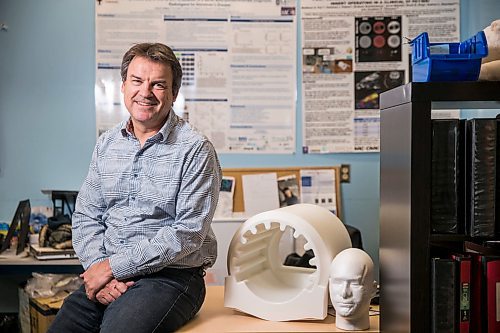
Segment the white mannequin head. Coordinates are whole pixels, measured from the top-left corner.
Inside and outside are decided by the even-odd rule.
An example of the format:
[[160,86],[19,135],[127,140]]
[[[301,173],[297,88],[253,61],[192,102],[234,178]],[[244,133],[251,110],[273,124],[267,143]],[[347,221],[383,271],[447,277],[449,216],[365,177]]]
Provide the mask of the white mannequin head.
[[330,298],[336,311],[336,326],[341,329],[346,330],[364,330],[369,328],[369,308],[371,299],[374,295],[376,290],[373,273],[373,261],[367,253],[357,248],[349,248],[342,251],[333,259],[330,270],[330,277],[329,284]]

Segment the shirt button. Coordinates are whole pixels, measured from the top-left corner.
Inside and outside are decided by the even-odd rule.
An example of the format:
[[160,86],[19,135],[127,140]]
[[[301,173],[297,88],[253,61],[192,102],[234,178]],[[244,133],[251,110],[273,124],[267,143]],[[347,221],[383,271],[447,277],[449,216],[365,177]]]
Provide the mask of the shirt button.
[[134,173],[136,174],[132,175],[136,178],[138,177],[138,174]]

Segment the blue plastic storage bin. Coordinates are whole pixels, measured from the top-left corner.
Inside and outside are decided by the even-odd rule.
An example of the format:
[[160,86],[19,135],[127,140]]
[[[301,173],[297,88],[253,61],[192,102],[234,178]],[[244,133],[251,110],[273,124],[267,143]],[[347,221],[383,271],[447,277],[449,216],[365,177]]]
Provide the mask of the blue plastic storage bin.
[[427,32],[422,33],[411,41],[412,51],[412,82],[459,81],[476,81],[479,76],[481,65],[481,59],[488,55],[488,50],[486,36],[482,30],[474,36],[460,43],[429,43],[429,38]]

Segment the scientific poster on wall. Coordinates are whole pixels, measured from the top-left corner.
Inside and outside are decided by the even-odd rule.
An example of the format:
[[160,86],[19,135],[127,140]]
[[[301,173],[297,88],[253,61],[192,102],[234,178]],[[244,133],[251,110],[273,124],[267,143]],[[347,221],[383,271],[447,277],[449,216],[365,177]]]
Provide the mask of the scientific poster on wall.
[[379,152],[380,117],[379,102],[379,94],[409,81],[409,49],[408,41],[422,32],[428,32],[431,42],[459,42],[459,0],[440,1],[436,0],[359,0],[353,1],[301,0],[302,28],[302,85],[303,153],[359,152]]
[[95,87],[97,134],[100,134],[128,116],[120,92],[121,81],[120,72],[121,57],[131,45],[141,42],[161,42],[171,46],[181,62],[184,74],[182,87],[174,107],[175,112],[201,131],[210,139],[219,153],[295,153],[296,77],[296,0],[219,0],[215,1],[193,0],[103,0],[96,3],[96,83]]

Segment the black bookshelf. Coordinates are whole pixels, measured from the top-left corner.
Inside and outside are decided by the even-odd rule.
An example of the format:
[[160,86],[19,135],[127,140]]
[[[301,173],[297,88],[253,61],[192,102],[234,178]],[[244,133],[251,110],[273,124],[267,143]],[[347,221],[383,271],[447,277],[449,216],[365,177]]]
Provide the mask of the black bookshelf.
[[431,327],[430,264],[433,248],[450,244],[459,247],[471,239],[462,235],[441,235],[431,234],[430,218],[431,186],[431,110],[442,109],[500,109],[500,82],[436,82],[434,83],[410,83],[382,93],[380,97],[381,112],[380,187],[380,240],[381,330],[388,332],[429,332]]

